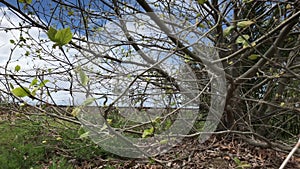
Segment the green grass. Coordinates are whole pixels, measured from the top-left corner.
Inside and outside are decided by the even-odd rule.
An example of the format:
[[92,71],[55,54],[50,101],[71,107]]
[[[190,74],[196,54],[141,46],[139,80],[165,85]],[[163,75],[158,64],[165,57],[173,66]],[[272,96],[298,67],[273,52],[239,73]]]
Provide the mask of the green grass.
[[106,158],[106,157],[111,155],[100,148],[88,139],[80,139],[80,126],[70,123],[47,117],[38,116],[34,117],[30,116],[30,120],[22,118],[23,119],[17,119],[13,121],[0,121],[0,169],[37,168],[43,168],[45,167],[54,169],[59,168],[73,168],[73,165],[68,162],[70,160],[82,161],[98,157]]

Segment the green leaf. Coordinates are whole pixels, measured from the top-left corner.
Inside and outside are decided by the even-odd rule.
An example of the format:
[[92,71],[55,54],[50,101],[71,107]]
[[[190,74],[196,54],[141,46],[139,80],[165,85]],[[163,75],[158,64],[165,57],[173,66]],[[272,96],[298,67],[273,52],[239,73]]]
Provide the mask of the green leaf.
[[39,85],[39,87],[43,87],[47,84],[46,83],[50,82],[50,80],[45,79],[47,80],[43,80]]
[[165,129],[169,129],[172,125],[172,122],[169,118],[168,120],[167,118],[166,123]]
[[36,78],[34,78],[31,83],[30,86],[30,87],[36,85],[38,81],[38,79]]
[[77,132],[80,136],[81,135],[86,132],[83,127],[84,126],[80,126],[80,127]]
[[93,103],[96,99],[92,97],[89,98],[88,98],[83,102],[83,106],[87,106]]
[[29,56],[30,54],[29,50],[28,52],[27,50],[25,53],[25,56]]
[[82,134],[81,134],[79,138],[85,138],[89,136],[89,131],[86,132]]
[[253,0],[243,0],[244,3],[249,3],[255,1]]
[[13,89],[14,89],[14,87],[12,83],[9,83],[10,88]]
[[197,26],[201,28],[205,28],[205,25],[201,23],[200,22]]
[[23,88],[21,87],[16,87],[18,88],[14,88],[12,91],[13,95],[17,96],[18,97],[24,97],[29,96],[30,92],[31,93],[28,88],[24,87]]
[[239,165],[240,163],[241,165],[241,161],[237,158],[239,157],[235,157],[232,159],[236,162],[235,163]]
[[20,65],[16,65],[15,67],[15,71],[18,72],[19,72],[21,68]]
[[202,5],[208,0],[198,0],[198,4],[201,5]]
[[10,43],[15,44],[15,42],[12,38],[10,41]]
[[32,0],[19,0],[20,4],[21,3],[31,4],[32,2]]
[[70,10],[69,12],[68,10],[68,16],[70,16],[74,15],[74,11]]
[[286,7],[286,9],[291,9],[292,8],[291,4],[287,4]]
[[56,42],[55,36],[57,32],[57,30],[52,27],[50,27],[47,33],[48,37],[51,41]]
[[223,32],[224,37],[225,36],[228,36],[235,27],[236,26],[230,26],[226,28],[225,28]]
[[108,119],[106,120],[109,125],[111,125],[113,121],[113,119]]
[[253,54],[249,56],[248,55],[248,59],[253,60],[255,60],[259,57],[261,56],[257,54]]
[[162,140],[158,143],[163,144],[167,144],[168,143],[168,139],[163,139],[165,140]]
[[156,124],[159,124],[161,122],[161,118],[160,117],[156,117],[152,122]]
[[70,28],[66,28],[61,30],[60,31],[59,29],[55,35],[55,39],[58,45],[61,46],[62,46],[69,43],[72,39],[72,35],[73,36],[71,31]]
[[79,112],[80,114],[81,108],[77,107],[73,109],[71,113],[74,117],[78,116]]
[[236,40],[236,43],[238,44],[242,43],[240,44],[244,44],[248,42],[245,40],[247,40],[251,37],[248,35],[241,35],[243,36],[239,36]]
[[245,168],[251,168],[252,166],[251,165],[244,162],[243,161],[241,165],[238,165],[244,169]]
[[233,61],[229,61],[228,64],[231,65],[233,64]]
[[54,29],[56,28],[50,27],[47,33],[48,36],[50,40],[56,43],[55,46],[62,46],[69,43],[71,40],[73,36],[71,31],[70,28],[60,29],[62,30],[58,30]]
[[79,74],[80,80],[82,84],[82,85],[86,86],[88,84],[89,80],[88,76],[80,69],[79,70]]
[[35,96],[37,91],[39,88],[40,87],[36,87],[31,91],[31,95],[34,96]]
[[104,131],[109,127],[104,123],[100,130],[100,131]]
[[146,138],[148,136],[152,135],[154,131],[154,128],[152,127],[148,129],[146,129],[144,130],[142,136],[142,138]]
[[241,28],[244,28],[249,26],[254,23],[253,21],[249,20],[245,21],[242,21],[237,23],[237,26]]

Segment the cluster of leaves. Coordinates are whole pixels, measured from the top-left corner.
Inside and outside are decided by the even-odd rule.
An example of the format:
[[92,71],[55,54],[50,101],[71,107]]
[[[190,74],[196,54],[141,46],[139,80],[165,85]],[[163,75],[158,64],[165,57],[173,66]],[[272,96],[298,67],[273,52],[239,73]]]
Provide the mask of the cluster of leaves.
[[54,48],[56,46],[62,47],[64,45],[68,44],[72,39],[73,35],[70,28],[60,29],[62,30],[56,30],[55,28],[51,27],[50,27],[47,33],[48,36],[51,41],[55,42]]
[[[37,78],[34,78],[30,84],[29,87],[19,86],[21,87],[14,87],[13,84],[10,84],[11,88],[11,91],[15,96],[19,97],[23,97],[30,96],[28,97],[35,96],[37,92],[37,91],[43,88],[46,84],[47,83],[51,81],[47,80],[44,80],[40,82],[39,81]],[[16,70],[20,69],[19,68],[19,66],[16,66]]]

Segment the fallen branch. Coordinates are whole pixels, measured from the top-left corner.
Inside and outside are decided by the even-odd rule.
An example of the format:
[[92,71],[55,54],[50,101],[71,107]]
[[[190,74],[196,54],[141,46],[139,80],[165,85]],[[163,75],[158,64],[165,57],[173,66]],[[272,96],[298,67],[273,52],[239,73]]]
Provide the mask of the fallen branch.
[[297,143],[286,158],[281,165],[279,169],[284,169],[284,168],[287,164],[290,159],[296,151],[300,146],[300,137],[299,135],[299,139]]

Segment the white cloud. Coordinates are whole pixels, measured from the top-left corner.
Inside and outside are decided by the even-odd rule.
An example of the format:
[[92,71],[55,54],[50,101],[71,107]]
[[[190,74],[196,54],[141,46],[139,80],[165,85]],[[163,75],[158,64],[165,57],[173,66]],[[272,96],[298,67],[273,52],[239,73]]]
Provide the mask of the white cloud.
[[[20,26],[18,25],[23,21],[19,18],[5,7],[0,7],[0,73],[3,74],[5,73],[5,67],[9,74],[14,73],[20,75],[35,75],[40,70],[45,70],[52,69],[58,71],[65,71],[64,65],[60,66],[61,62],[54,60],[53,56],[54,56],[63,60],[65,56],[60,56],[60,51],[52,49],[53,42],[45,42],[39,45],[40,39],[47,40],[47,36],[45,32],[36,27],[30,28],[23,28],[23,33],[18,29],[13,29]],[[57,92],[51,92],[52,96],[57,104],[71,104],[71,95],[67,92],[59,91]],[[67,88],[70,84],[65,77],[65,81],[59,81],[55,84],[59,88]],[[19,46],[15,47],[15,44],[11,43],[12,39],[16,44],[20,39],[20,35],[26,40],[23,47]],[[43,57],[43,59],[39,59],[36,50],[42,48],[49,50],[49,55],[41,53],[39,57]],[[57,78],[57,76],[47,76],[46,78],[50,80],[51,82],[47,84],[53,87],[55,85],[51,83],[58,79]],[[70,50],[67,54],[70,59],[74,61],[71,56],[75,54],[76,51]],[[18,73],[14,71],[16,65],[20,65],[21,69]],[[35,103],[35,101],[33,102],[28,98],[23,98],[30,103]],[[30,82],[33,78],[23,78]],[[1,83],[0,88],[5,91],[5,88]],[[23,86],[29,86],[29,83],[22,83]],[[27,51],[30,52],[28,56],[25,55]],[[16,85],[11,78],[10,82]],[[0,76],[0,80],[3,80],[5,78]],[[44,100],[51,100],[48,98],[44,97]],[[30,45],[30,48],[26,47],[25,45]],[[58,78],[61,80],[64,78]]]

